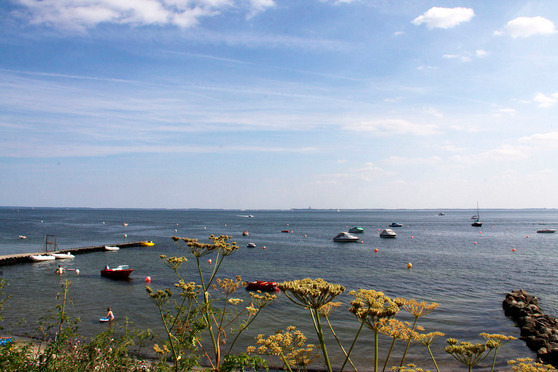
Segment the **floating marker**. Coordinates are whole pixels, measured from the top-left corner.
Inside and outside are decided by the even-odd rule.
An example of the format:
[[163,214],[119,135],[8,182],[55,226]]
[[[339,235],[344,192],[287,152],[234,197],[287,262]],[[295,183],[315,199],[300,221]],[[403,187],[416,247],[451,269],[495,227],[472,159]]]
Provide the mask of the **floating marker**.
[[361,241],[361,244],[365,243],[363,242],[365,241]]
[[411,269],[413,265],[411,264],[413,263],[408,263],[407,266],[408,269]]
[[375,252],[377,253],[378,251],[377,247],[374,251]]
[[514,248],[513,247],[512,252],[515,252],[517,250]]
[[477,245],[478,244],[475,240],[474,244]]
[[76,275],[79,275],[80,270],[78,269],[75,270]]
[[151,280],[150,276],[147,276],[145,279],[146,282],[149,283],[151,282]]
[[212,260],[210,259],[208,259],[208,264],[211,264],[212,262]]
[[414,236],[409,237],[412,239],[414,239]]
[[266,246],[263,246],[264,251],[266,248]]
[[529,238],[529,235],[527,235],[526,238]]

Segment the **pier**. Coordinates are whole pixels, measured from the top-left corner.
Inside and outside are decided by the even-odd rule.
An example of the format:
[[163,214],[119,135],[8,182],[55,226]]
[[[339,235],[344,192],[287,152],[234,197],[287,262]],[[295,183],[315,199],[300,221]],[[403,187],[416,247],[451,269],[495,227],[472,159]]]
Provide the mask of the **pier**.
[[[81,254],[100,251],[103,251],[106,245],[111,246],[117,246],[120,248],[143,247],[147,247],[151,245],[144,241],[139,241],[137,242],[119,243],[113,244],[109,244],[94,246],[82,247],[65,249],[57,250],[56,253],[62,253]],[[28,253],[24,253],[5,255],[0,255],[0,266],[9,265],[32,262],[30,256],[35,255],[39,255],[43,254],[54,253],[55,252],[46,252],[42,252]]]

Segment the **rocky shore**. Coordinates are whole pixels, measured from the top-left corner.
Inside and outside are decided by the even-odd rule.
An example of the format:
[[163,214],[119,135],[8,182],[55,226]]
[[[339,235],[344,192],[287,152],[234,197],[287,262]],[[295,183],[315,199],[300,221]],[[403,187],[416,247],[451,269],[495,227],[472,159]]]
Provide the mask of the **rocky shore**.
[[529,348],[537,353],[537,356],[542,362],[551,364],[558,369],[558,319],[544,314],[541,310],[538,303],[538,299],[522,290],[516,290],[507,294],[503,304],[505,315],[510,317],[517,325],[521,331],[520,339],[524,340]]

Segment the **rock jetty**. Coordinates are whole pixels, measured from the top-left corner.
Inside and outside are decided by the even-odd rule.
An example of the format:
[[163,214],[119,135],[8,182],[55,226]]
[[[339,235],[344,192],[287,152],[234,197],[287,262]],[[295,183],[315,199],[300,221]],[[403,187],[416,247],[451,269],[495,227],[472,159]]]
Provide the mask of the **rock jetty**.
[[524,340],[529,348],[537,353],[537,357],[545,363],[551,364],[555,367],[558,367],[558,319],[544,314],[541,310],[538,303],[538,299],[522,290],[516,290],[507,294],[503,304],[505,315],[510,317],[517,325],[521,331],[520,339]]

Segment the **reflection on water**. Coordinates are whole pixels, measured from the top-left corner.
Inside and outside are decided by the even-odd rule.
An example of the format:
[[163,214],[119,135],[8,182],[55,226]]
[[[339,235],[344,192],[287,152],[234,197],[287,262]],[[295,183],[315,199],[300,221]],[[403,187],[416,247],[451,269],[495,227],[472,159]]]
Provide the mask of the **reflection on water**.
[[[56,296],[65,280],[70,279],[71,315],[81,317],[80,332],[85,335],[93,335],[108,326],[98,322],[110,305],[116,316],[115,325],[122,324],[126,316],[138,327],[149,328],[161,334],[162,330],[156,309],[145,293],[145,278],[150,275],[152,288],[172,287],[176,278],[161,262],[159,255],[185,255],[170,239],[171,235],[187,236],[205,241],[210,233],[232,235],[241,248],[225,262],[220,271],[221,276],[232,277],[240,273],[245,281],[258,279],[279,281],[311,277],[342,284],[349,290],[363,288],[380,290],[389,295],[438,302],[441,307],[421,321],[428,331],[438,330],[461,340],[480,341],[479,333],[484,332],[519,336],[518,330],[503,314],[501,303],[507,291],[522,288],[540,298],[544,312],[557,316],[558,295],[556,291],[558,255],[556,245],[557,234],[535,234],[542,224],[552,227],[558,219],[557,211],[483,211],[484,225],[482,229],[470,227],[471,211],[446,211],[446,216],[438,216],[436,211],[351,211],[347,212],[307,211],[252,211],[253,218],[246,218],[232,211],[63,210],[0,210],[0,254],[34,251],[39,249],[46,233],[56,235],[59,249],[83,246],[113,244],[125,241],[154,240],[156,246],[121,249],[115,252],[99,252],[77,255],[73,260],[24,264],[1,267],[2,277],[9,280],[7,291],[12,296],[5,314],[4,331],[32,332],[36,328],[38,319],[56,308]],[[313,336],[309,314],[280,295],[278,300],[263,312],[242,340],[240,351],[259,333],[270,334],[291,324],[302,330],[308,336]],[[347,310],[351,297],[344,293],[339,299],[345,304],[331,316],[336,330],[346,345],[350,343],[359,325]],[[105,265],[114,266],[128,263],[134,270],[130,281],[116,281],[101,277],[100,271]],[[363,243],[333,243],[332,236],[353,226],[363,226],[367,230],[361,235]],[[372,352],[372,334],[367,334],[359,343],[355,359],[363,366],[370,365]],[[520,340],[499,350],[501,363],[513,357],[533,355]],[[381,240],[377,232],[396,220],[404,225],[396,229],[397,239]],[[456,367],[450,356],[444,353],[444,338],[432,347],[440,363]],[[426,368],[432,368],[423,350],[413,347],[410,358]],[[197,280],[194,260],[190,259],[184,268],[185,280]],[[69,271],[60,276],[54,273],[58,265],[80,271],[80,276]],[[328,349],[340,360],[341,355],[333,344]],[[256,242],[257,249],[245,249],[247,242]],[[205,258],[201,265],[208,273],[211,267]],[[248,301],[248,295],[243,289],[237,295]],[[20,318],[28,320],[24,326],[16,325]],[[17,240],[19,234],[27,234],[28,240]],[[240,235],[245,229],[251,234],[246,237]],[[414,268],[406,269],[410,261]]]

